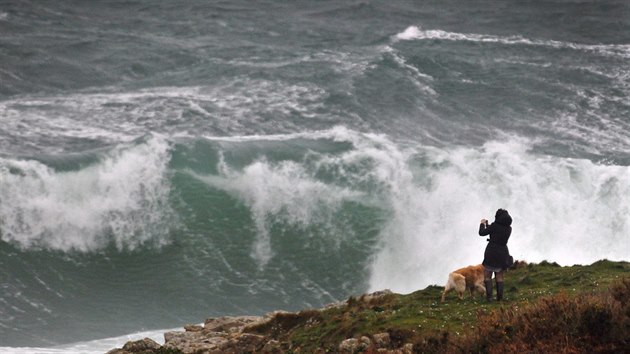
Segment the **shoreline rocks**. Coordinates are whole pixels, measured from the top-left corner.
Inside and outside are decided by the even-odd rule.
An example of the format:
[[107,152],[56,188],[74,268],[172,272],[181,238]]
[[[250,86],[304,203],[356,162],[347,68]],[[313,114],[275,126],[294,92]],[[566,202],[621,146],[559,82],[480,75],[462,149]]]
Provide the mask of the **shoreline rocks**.
[[[225,316],[206,319],[203,326],[193,324],[184,326],[184,331],[172,331],[164,333],[165,344],[161,345],[148,338],[127,342],[123,347],[111,350],[106,354],[156,354],[160,353],[211,354],[261,353],[276,354],[284,353],[292,344],[282,342],[271,335],[260,334],[256,333],[256,329],[276,325],[282,318],[299,318],[300,313],[295,313],[283,311],[275,311],[262,316]],[[338,348],[338,353],[353,353],[369,351],[376,353],[411,353],[408,346],[392,349],[389,333],[377,333],[370,337],[348,338],[340,342]],[[374,299],[392,294],[390,290],[386,290],[364,295],[358,300],[352,301],[370,301]],[[332,307],[339,308],[347,306],[347,303],[337,303],[318,310],[308,310],[314,312],[323,311]],[[300,348],[289,348],[294,352],[300,352]]]

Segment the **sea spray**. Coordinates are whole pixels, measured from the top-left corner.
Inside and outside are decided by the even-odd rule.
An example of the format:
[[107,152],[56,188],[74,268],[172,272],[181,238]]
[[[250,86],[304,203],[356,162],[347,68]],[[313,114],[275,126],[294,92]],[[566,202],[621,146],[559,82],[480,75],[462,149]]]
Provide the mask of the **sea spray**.
[[594,261],[604,258],[622,260],[630,251],[627,236],[630,232],[629,209],[628,205],[630,169],[626,166],[599,165],[587,160],[571,159],[537,155],[531,152],[526,140],[515,139],[505,142],[489,142],[480,149],[463,148],[447,149],[421,148],[419,155],[410,156],[409,162],[416,165],[415,183],[402,183],[405,198],[391,204],[394,216],[385,227],[382,235],[383,245],[372,266],[371,289],[389,288],[406,293],[430,284],[441,284],[452,269],[482,262],[486,239],[477,236],[478,221],[482,218],[493,219],[494,210],[506,207],[514,216],[513,233],[508,245],[514,258],[535,261],[551,259],[565,265]]
[[[379,228],[379,241],[374,247],[369,268],[371,290],[387,288],[404,292],[442,281],[445,273],[459,266],[481,262],[486,239],[477,236],[477,221],[483,217],[491,219],[496,208],[508,208],[515,217],[514,234],[510,242],[513,256],[535,260],[553,259],[564,264],[580,263],[583,258],[592,261],[602,258],[620,259],[628,249],[613,247],[616,242],[622,244],[629,227],[626,217],[628,188],[623,181],[628,179],[628,167],[592,163],[587,160],[563,158],[537,154],[532,151],[533,143],[526,138],[512,137],[486,143],[479,149],[460,147],[443,149],[410,142],[394,142],[385,135],[360,133],[339,127],[328,131],[286,136],[229,138],[230,144],[263,146],[265,141],[283,142],[294,146],[291,160],[275,160],[272,150],[258,151],[267,157],[252,160],[237,168],[223,157],[216,164],[217,175],[196,176],[213,187],[228,191],[247,205],[257,230],[252,255],[263,266],[274,254],[272,225],[282,222],[303,228],[316,225],[326,231],[318,236],[339,239],[349,236],[342,234],[334,217],[340,209],[353,207],[349,202],[378,210],[382,217],[375,226]],[[323,148],[331,142],[351,144],[332,153]],[[598,243],[595,235],[603,233],[608,235]],[[570,242],[573,247],[569,250],[565,245]]]
[[256,161],[246,167],[241,171],[236,171],[228,166],[222,157],[219,164],[219,176],[202,176],[192,174],[197,178],[216,188],[220,188],[232,193],[249,207],[257,231],[256,240],[252,249],[252,256],[258,261],[260,266],[264,266],[274,254],[271,248],[271,222],[282,220],[298,226],[306,226],[310,224],[330,225],[335,211],[339,209],[343,200],[356,197],[357,193],[332,185],[328,185],[311,177],[303,165],[290,161],[272,163],[264,159]]
[[169,205],[169,186],[167,172],[169,157],[169,143],[164,138],[154,136],[130,146],[118,147],[100,157],[91,165],[73,170],[59,170],[32,159],[0,158],[0,216],[3,240],[17,244],[24,248],[41,248],[65,251],[93,251],[113,243],[118,249],[132,249],[143,243],[151,242],[157,245],[166,241],[168,233],[168,222],[172,216]]

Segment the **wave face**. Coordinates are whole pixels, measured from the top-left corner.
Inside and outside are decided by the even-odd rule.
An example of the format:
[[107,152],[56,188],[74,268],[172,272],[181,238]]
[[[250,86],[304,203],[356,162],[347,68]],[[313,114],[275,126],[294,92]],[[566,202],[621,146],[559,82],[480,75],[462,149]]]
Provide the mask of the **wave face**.
[[[486,241],[477,235],[478,219],[491,217],[498,208],[507,208],[515,219],[509,247],[514,258],[535,262],[545,259],[568,265],[602,259],[627,260],[630,253],[630,104],[629,31],[613,19],[630,5],[609,0],[595,4],[552,2],[542,8],[525,4],[474,6],[448,1],[437,4],[413,4],[397,1],[380,4],[207,2],[194,0],[177,6],[140,1],[132,3],[35,4],[11,0],[0,6],[0,83],[0,352],[86,352],[88,346],[120,345],[125,334],[198,323],[211,316],[252,314],[317,307],[368,291],[386,288],[405,293],[443,282],[450,270],[481,261]],[[579,20],[558,21],[557,15]]]

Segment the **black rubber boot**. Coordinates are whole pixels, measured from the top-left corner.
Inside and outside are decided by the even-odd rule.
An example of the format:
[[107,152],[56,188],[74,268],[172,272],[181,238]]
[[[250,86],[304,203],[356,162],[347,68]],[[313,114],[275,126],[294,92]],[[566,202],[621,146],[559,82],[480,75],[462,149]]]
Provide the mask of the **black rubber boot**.
[[496,284],[497,290],[497,301],[502,301],[503,297],[504,282],[498,282],[497,280]]
[[484,280],[484,282],[486,290],[486,298],[488,302],[492,302],[493,298],[492,296],[493,290],[492,280]]

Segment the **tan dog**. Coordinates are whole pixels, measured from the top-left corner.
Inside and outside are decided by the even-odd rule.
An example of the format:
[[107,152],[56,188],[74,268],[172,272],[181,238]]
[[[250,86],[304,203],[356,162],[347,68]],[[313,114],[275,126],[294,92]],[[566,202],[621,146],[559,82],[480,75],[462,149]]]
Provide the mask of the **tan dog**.
[[442,296],[441,301],[444,302],[446,296],[450,291],[455,290],[458,294],[459,299],[463,299],[464,293],[466,289],[470,290],[471,297],[474,298],[474,290],[478,291],[480,294],[485,295],[484,276],[484,266],[480,264],[459,269],[452,272],[450,274]]

